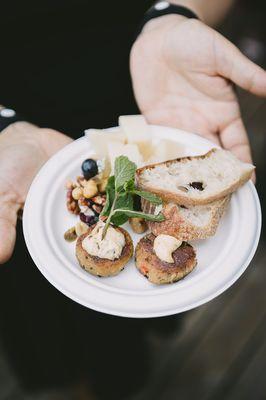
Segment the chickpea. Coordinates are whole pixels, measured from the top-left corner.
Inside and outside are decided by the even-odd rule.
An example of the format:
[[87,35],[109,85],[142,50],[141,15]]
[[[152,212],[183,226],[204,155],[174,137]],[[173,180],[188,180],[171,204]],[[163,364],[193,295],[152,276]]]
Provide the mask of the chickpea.
[[131,227],[134,232],[139,234],[144,233],[147,229],[147,224],[145,220],[143,218],[133,217],[134,218],[130,218],[129,221]]
[[79,176],[78,175],[77,180],[78,186],[83,187],[84,187],[87,181],[83,178],[85,177]]
[[99,192],[103,193],[104,192],[105,192],[108,181],[108,178],[103,178],[98,185]]
[[95,196],[98,192],[98,190],[97,185],[95,181],[91,179],[92,180],[87,181],[83,189],[83,196],[88,199],[89,199]]
[[83,192],[82,188],[78,187],[74,188],[72,192],[72,196],[74,200],[78,200],[83,196]]
[[76,224],[75,229],[75,231],[78,237],[79,236],[80,236],[84,234],[89,230],[88,225],[81,221],[80,221]]

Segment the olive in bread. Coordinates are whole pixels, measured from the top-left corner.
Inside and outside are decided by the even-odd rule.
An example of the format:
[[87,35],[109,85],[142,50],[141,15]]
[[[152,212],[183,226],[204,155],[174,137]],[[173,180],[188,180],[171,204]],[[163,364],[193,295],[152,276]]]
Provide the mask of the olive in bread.
[[173,263],[169,263],[161,260],[156,254],[154,250],[154,241],[156,236],[151,233],[144,236],[137,244],[135,254],[135,258],[136,266],[140,273],[146,277],[151,282],[155,284],[162,284],[173,283],[183,278],[191,272],[195,267],[197,263],[195,250],[191,245],[185,242],[172,253]]
[[76,256],[81,267],[90,273],[96,276],[101,277],[105,277],[117,275],[125,266],[132,256],[133,254],[133,243],[131,237],[127,231],[120,227],[112,227],[116,230],[124,235],[125,239],[125,244],[119,257],[113,260],[105,258],[101,258],[97,256],[91,255],[85,250],[82,244],[84,239],[89,236],[95,227],[95,226],[89,227],[89,231],[79,237],[76,244]]

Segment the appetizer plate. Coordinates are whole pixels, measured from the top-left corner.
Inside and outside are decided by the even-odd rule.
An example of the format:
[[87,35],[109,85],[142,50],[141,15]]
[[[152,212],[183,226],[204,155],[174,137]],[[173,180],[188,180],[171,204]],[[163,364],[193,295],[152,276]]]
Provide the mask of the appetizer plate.
[[[197,251],[198,264],[192,273],[180,281],[170,285],[157,286],[150,283],[137,271],[133,257],[122,272],[117,277],[103,278],[94,277],[79,267],[75,254],[75,243],[69,243],[64,240],[64,232],[76,223],[78,219],[67,211],[66,206],[64,185],[68,178],[74,178],[79,174],[82,161],[94,153],[88,137],[84,136],[61,150],[44,165],[32,183],[25,205],[23,220],[24,235],[28,249],[36,265],[49,282],[71,299],[89,308],[106,313],[126,317],[144,318],[164,316],[179,313],[196,307],[216,297],[232,285],[243,273],[253,258],[259,239],[261,227],[261,211],[258,196],[254,186],[250,181],[233,194],[229,208],[222,219],[215,236],[209,239],[192,243]],[[210,142],[196,135],[175,129],[156,126],[151,126],[151,133],[156,139],[165,138],[180,143],[180,153],[176,156],[200,155],[215,146]],[[124,227],[130,232],[135,245],[142,236],[133,233],[128,224]]]

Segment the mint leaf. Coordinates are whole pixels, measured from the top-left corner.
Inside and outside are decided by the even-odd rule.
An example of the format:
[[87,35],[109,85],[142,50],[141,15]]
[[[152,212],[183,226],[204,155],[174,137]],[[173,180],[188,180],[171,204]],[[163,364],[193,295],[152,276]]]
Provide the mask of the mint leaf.
[[133,192],[135,190],[135,186],[134,179],[131,180],[126,182],[123,187],[126,192]]
[[114,212],[110,220],[114,225],[118,226],[122,225],[127,222],[129,217],[122,213],[117,212],[119,213]]
[[133,208],[133,195],[130,193],[123,193],[122,195],[121,193],[116,202],[115,209],[128,209],[132,210]]
[[116,191],[117,191],[123,187],[128,181],[130,181],[134,180],[135,174],[137,168],[136,164],[129,160],[128,157],[124,156],[120,156],[116,158],[115,163],[114,169],[115,181],[115,187]]
[[149,214],[148,214],[141,212],[125,209],[116,209],[113,215],[115,215],[117,213],[122,213],[129,217],[134,217],[143,218],[147,220],[152,221],[160,222],[165,220],[165,218],[161,213],[157,215]]
[[116,212],[116,209],[131,210],[133,210],[133,195],[130,193],[122,193],[117,199],[114,209],[113,214],[110,221],[116,225],[123,225],[128,220],[128,216],[125,213],[121,212]]
[[115,178],[116,177],[112,176],[110,178],[109,176],[108,182],[106,188],[106,203],[101,213],[101,215],[106,216],[108,216],[110,212],[115,196]]
[[143,213],[144,212],[134,211],[134,196],[136,195],[140,196],[154,204],[158,205],[162,203],[161,199],[157,196],[151,193],[137,190],[134,183],[136,168],[137,170],[136,164],[132,162],[125,156],[120,156],[115,159],[114,175],[109,178],[106,190],[106,203],[101,214],[108,217],[105,224],[102,237],[104,237],[107,231],[110,221],[116,225],[122,225],[127,221],[129,217],[137,217],[146,219],[150,221],[162,221],[166,218],[161,214],[155,215]]
[[131,191],[135,194],[147,200],[151,203],[157,205],[163,204],[161,198],[154,194],[149,192],[144,191],[140,191],[135,189],[135,190]]

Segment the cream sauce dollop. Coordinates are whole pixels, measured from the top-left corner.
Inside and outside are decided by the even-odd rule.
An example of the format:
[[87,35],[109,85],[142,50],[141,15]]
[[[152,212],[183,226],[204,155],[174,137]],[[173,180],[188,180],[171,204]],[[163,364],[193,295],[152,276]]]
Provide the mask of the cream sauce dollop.
[[85,251],[90,255],[105,259],[114,260],[119,258],[126,243],[124,234],[111,226],[108,227],[105,237],[102,239],[103,230],[105,226],[105,222],[99,221],[96,225],[92,231],[82,242],[82,246]]
[[170,235],[162,234],[156,237],[154,241],[154,245],[153,245],[155,253],[160,260],[163,261],[170,263],[174,263],[174,258],[173,260],[172,254],[175,250],[181,246],[182,243],[183,242]]

